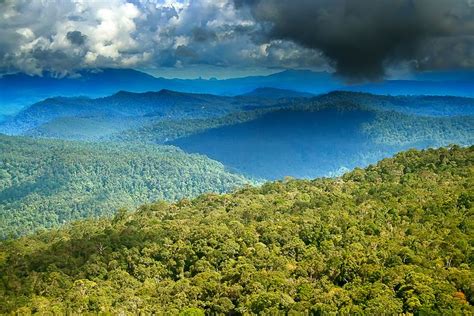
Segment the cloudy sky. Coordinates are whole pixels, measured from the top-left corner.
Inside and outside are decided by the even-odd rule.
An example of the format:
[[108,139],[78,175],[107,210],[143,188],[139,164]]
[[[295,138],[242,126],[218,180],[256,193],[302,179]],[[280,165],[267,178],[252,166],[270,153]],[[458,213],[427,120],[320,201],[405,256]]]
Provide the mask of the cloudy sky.
[[0,0],[0,74],[19,72],[38,74],[49,71],[62,75],[72,75],[83,69],[110,67],[133,68],[168,77],[227,77],[274,72],[282,69],[297,68],[334,71],[347,79],[356,81],[377,80],[395,73],[445,69],[474,69],[474,0],[208,0],[105,0],[101,1],[83,0]]

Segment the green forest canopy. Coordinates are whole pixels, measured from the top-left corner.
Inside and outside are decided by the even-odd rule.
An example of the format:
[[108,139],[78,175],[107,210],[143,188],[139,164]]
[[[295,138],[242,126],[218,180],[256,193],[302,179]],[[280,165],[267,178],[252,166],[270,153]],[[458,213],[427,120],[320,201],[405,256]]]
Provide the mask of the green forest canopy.
[[0,239],[11,234],[16,235],[26,234],[41,228],[49,228],[74,220],[86,218],[113,215],[118,207],[135,207],[141,204],[163,199],[171,201],[187,197],[193,197],[206,192],[226,192],[250,182],[246,178],[226,171],[222,164],[201,155],[189,155],[177,148],[169,146],[124,145],[113,143],[85,143],[0,136]]
[[231,194],[206,194],[192,200],[185,199],[173,204],[163,202],[142,206],[134,213],[119,211],[113,219],[92,220],[77,222],[64,228],[0,243],[0,313],[145,313],[195,315],[223,313],[227,314],[328,313],[386,315],[407,314],[448,315],[472,314],[474,301],[473,243],[474,239],[474,148],[454,147],[404,152],[364,169],[356,169],[340,178],[308,180],[286,180],[267,183],[260,187],[247,187]]

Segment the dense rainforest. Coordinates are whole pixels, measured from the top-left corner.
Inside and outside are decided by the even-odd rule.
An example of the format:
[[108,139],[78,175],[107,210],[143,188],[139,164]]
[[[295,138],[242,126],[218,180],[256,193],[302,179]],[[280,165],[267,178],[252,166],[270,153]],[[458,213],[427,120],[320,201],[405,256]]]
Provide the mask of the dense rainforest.
[[162,202],[142,206],[132,213],[121,209],[113,219],[79,221],[62,228],[0,243],[0,313],[78,314],[82,313],[123,314],[131,313],[186,315],[223,314],[358,314],[381,315],[412,314],[423,315],[468,315],[474,313],[473,243],[474,239],[474,147],[453,147],[447,148],[407,151],[363,169],[358,168],[338,178],[309,180],[288,179],[267,183],[259,187],[245,187],[231,194],[208,194],[170,204]]
[[112,215],[118,207],[135,207],[144,203],[162,199],[172,201],[187,197],[193,197],[206,192],[225,192],[250,182],[246,178],[227,171],[222,164],[201,155],[189,155],[177,148],[169,146],[124,145],[116,143],[87,143],[0,136],[0,239],[12,235],[20,235],[32,232],[40,228],[49,228],[77,219]]

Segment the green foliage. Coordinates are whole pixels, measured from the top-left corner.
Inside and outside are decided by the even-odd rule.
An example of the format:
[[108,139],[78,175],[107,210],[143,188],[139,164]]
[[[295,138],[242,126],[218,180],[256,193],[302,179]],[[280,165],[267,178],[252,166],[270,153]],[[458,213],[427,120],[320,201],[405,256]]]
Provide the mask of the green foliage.
[[410,116],[395,112],[382,112],[378,113],[374,121],[367,123],[362,126],[362,131],[377,143],[402,147],[413,146],[423,147],[434,146],[439,147],[454,143],[464,145],[469,145],[474,143],[474,116],[438,117]]
[[99,144],[30,139],[4,136],[0,136],[0,238],[4,238],[11,234],[20,235],[34,231],[40,228],[48,228],[63,224],[72,220],[102,216],[111,216],[118,207],[135,207],[141,204],[162,199],[171,201],[183,198],[196,196],[205,192],[225,192],[250,182],[243,177],[226,171],[222,164],[199,155],[189,155],[176,148],[169,146],[124,145],[113,143],[103,143]]
[[393,111],[406,114],[431,117],[462,116],[470,116],[474,115],[474,99],[470,98],[450,96],[429,96],[425,95],[395,96],[343,91],[336,91],[323,95],[315,100],[322,102],[327,102],[344,103],[351,102],[355,104],[362,104],[367,107],[387,111]]
[[137,128],[138,126],[147,125],[153,119],[149,118],[137,118],[97,117],[65,117],[61,118],[57,118],[38,127],[27,131],[22,134],[34,137],[54,138],[68,140],[74,140],[95,141],[107,139],[111,135],[121,132],[125,130]]
[[474,147],[466,148],[455,147],[433,150],[404,152],[364,169],[357,169],[337,179],[287,180],[267,183],[260,187],[247,187],[231,194],[206,194],[192,200],[185,199],[173,204],[162,202],[140,207],[135,213],[119,212],[114,219],[77,222],[64,228],[0,243],[0,313],[77,314],[81,313],[122,314],[130,313],[188,315],[219,314],[277,314],[460,315],[474,314],[474,283],[472,243],[474,239]]

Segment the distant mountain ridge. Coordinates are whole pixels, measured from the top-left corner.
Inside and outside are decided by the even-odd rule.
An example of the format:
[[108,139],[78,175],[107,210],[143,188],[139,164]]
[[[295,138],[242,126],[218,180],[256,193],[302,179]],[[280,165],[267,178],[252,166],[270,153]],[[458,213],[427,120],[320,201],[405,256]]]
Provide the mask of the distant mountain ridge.
[[[260,88],[250,93],[237,96],[225,96],[179,92],[165,89],[143,93],[120,91],[110,96],[92,99],[87,97],[55,97],[36,103],[0,124],[0,131],[6,134],[75,140],[100,141],[110,140],[129,143],[168,144],[177,146],[188,152],[203,154],[222,163],[231,170],[256,178],[273,179],[289,176],[303,177],[332,176],[337,175],[347,169],[367,165],[404,149],[445,146],[451,144],[470,145],[474,143],[474,98],[431,96],[390,96],[348,91],[339,91],[308,97],[304,93],[274,88]],[[285,74],[294,77],[294,72]]]
[[269,98],[273,99],[292,98],[309,98],[315,96],[313,94],[291,90],[266,87],[261,87],[263,88],[258,88],[250,92],[240,95],[246,97],[252,97]]
[[386,110],[425,116],[469,116],[474,115],[474,98],[467,97],[451,96],[423,95],[402,95],[398,96],[384,95],[362,92],[344,91],[334,91],[313,98],[312,101],[327,102],[336,102],[334,101],[345,102],[362,103],[365,105],[377,110]]
[[135,120],[146,120],[150,118],[176,119],[197,118],[207,118],[225,115],[246,108],[256,108],[274,105],[282,101],[272,99],[263,101],[254,97],[231,97],[205,94],[185,93],[163,89],[157,92],[150,92],[138,93],[126,91],[120,91],[110,96],[92,99],[87,97],[57,97],[49,98],[28,107],[4,122],[0,124],[0,132],[12,135],[22,134],[30,130],[57,119],[70,118],[79,118],[100,117],[105,121],[119,118],[126,119],[131,123]]
[[92,99],[87,97],[53,97],[34,104],[23,110],[16,115],[6,118],[4,122],[0,122],[0,132],[9,135],[29,135],[71,139],[96,140],[112,134],[162,121],[203,120],[221,117],[235,113],[298,106],[312,107],[319,104],[340,107],[345,104],[354,104],[358,107],[362,105],[373,110],[393,111],[411,115],[428,116],[474,116],[474,99],[461,97],[421,96],[389,96],[347,91],[336,91],[316,96],[295,91],[272,88],[259,88],[249,93],[233,97],[207,94],[186,93],[164,89],[157,92],[152,91],[141,93],[126,91],[120,91],[110,96]]
[[253,76],[220,80],[190,79],[174,79],[158,78],[136,70],[128,69],[100,69],[96,70],[83,70],[73,77],[59,78],[50,73],[45,73],[41,76],[30,76],[20,73],[0,76],[0,114],[12,114],[28,105],[53,96],[77,96],[100,97],[107,96],[122,90],[137,92],[155,91],[166,89],[184,92],[217,94],[218,95],[238,95],[248,93],[259,88],[273,88],[298,91],[313,94],[326,93],[333,90],[343,90],[367,92],[379,94],[408,95],[448,95],[474,97],[474,72],[450,73],[430,73],[422,74],[406,80],[386,80],[382,82],[352,85],[348,85],[330,73],[326,72],[316,72],[305,70],[288,70],[266,76]]

